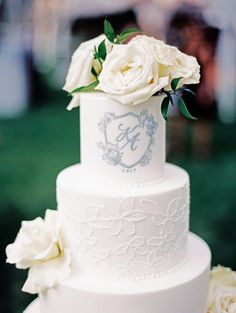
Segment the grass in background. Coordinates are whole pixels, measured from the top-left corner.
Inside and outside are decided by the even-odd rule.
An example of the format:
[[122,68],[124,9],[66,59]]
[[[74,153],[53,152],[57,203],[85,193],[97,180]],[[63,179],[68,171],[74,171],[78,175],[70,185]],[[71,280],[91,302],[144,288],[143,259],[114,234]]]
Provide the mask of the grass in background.
[[[0,189],[1,205],[0,209],[1,227],[1,252],[7,243],[13,241],[23,218],[32,219],[39,215],[43,216],[46,208],[56,208],[55,180],[58,173],[64,168],[79,161],[79,110],[65,111],[66,103],[58,102],[50,103],[16,120],[1,120],[0,125],[0,179],[1,185]],[[191,179],[191,230],[205,239],[210,245],[213,255],[213,264],[219,263],[231,266],[236,269],[236,229],[236,138],[235,125],[226,126],[216,122],[215,129],[213,158],[200,162],[187,157],[183,158],[171,157],[168,161],[181,166],[189,172]],[[9,301],[6,300],[3,312],[14,313],[20,313],[31,298],[21,293],[20,288],[25,278],[25,271],[18,271],[5,264],[5,256],[4,251],[1,255],[1,276],[5,277],[6,284],[5,293],[1,293],[4,299],[15,298],[11,308],[9,308]],[[0,308],[5,302],[0,299]]]
[[1,191],[1,202],[17,207],[27,216],[30,218],[44,212],[47,207],[55,208],[55,180],[59,171],[68,166],[79,161],[79,126],[78,121],[79,117],[78,110],[69,113],[65,110],[65,106],[56,103],[54,104],[45,106],[39,110],[28,113],[27,115],[17,120],[1,121],[0,126],[0,161],[1,167],[0,171]]

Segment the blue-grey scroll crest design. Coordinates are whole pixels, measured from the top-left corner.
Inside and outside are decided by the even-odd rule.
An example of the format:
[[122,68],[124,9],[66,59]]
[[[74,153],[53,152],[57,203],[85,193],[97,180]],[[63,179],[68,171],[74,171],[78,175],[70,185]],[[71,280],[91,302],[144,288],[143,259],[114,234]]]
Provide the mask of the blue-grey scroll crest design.
[[[155,136],[158,124],[154,119],[153,115],[148,113],[147,109],[143,109],[138,115],[132,112],[117,116],[114,112],[106,112],[103,117],[98,123],[99,130],[104,136],[103,140],[96,145],[103,150],[103,160],[107,163],[114,166],[120,165],[122,168],[130,169],[138,165],[143,166],[149,164],[152,158],[152,147],[155,142]],[[130,155],[132,156],[132,161],[128,160]]]

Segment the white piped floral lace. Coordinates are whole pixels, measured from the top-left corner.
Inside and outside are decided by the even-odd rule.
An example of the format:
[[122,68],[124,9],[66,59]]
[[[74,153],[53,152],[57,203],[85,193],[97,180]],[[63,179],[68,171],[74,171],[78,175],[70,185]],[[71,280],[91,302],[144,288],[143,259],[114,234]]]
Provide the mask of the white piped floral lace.
[[87,272],[105,279],[139,279],[157,276],[169,271],[182,262],[185,257],[188,231],[189,207],[188,186],[186,185],[180,189],[179,195],[167,203],[158,203],[154,196],[151,198],[135,198],[131,197],[120,199],[109,197],[104,197],[102,202],[98,205],[90,204],[82,209],[73,208],[67,209],[60,209],[66,220],[68,227],[67,233],[69,237],[69,242],[73,242],[72,248],[76,266],[83,272]]
[[109,229],[109,234],[114,236],[120,234],[122,231],[128,235],[133,235],[135,232],[135,223],[142,220],[146,218],[145,213],[139,209],[135,209],[135,198],[129,198],[118,201],[114,199],[110,199],[108,198],[105,202],[104,207],[100,208],[96,208],[99,210],[104,212],[99,212],[98,216],[92,220],[90,220],[91,226],[95,228],[104,229]]

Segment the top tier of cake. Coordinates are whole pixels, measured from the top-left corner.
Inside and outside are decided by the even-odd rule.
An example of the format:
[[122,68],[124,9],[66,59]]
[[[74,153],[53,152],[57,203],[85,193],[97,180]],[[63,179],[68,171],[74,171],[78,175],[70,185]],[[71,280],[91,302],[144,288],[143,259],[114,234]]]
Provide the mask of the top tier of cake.
[[81,156],[81,161],[82,167],[89,178],[93,177],[94,181],[104,184],[112,184],[118,186],[129,185],[133,186],[154,184],[164,176],[165,154],[165,122],[162,116],[160,107],[163,96],[153,96],[147,102],[134,106],[125,105],[110,99],[103,93],[97,92],[81,94],[80,108]]

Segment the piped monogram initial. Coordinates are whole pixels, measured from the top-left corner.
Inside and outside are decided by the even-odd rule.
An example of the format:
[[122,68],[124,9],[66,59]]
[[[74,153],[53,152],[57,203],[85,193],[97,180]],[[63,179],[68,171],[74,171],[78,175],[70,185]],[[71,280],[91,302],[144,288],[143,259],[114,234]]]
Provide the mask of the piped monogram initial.
[[138,125],[132,128],[130,127],[123,127],[125,126],[121,123],[118,127],[121,132],[116,138],[117,144],[118,149],[122,149],[128,145],[130,144],[130,147],[132,151],[134,151],[138,148],[137,144],[140,140],[139,137],[141,132],[135,133],[135,130],[140,127]]
[[138,165],[145,166],[150,163],[152,156],[152,147],[155,142],[155,135],[157,128],[157,123],[154,119],[153,115],[148,113],[147,109],[140,111],[140,114],[136,114],[132,112],[129,112],[123,115],[117,115],[112,112],[106,112],[103,117],[98,123],[99,130],[103,133],[103,140],[98,143],[98,147],[103,149],[103,160],[107,163],[114,166],[120,165],[124,169],[131,169]]

